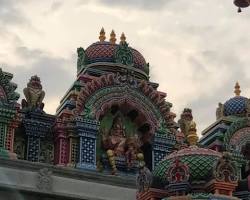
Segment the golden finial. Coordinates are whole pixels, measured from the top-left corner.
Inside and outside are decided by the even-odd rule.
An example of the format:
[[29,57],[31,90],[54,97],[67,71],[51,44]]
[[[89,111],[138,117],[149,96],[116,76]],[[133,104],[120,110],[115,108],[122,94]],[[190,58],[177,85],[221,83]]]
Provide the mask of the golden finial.
[[103,26],[100,32],[100,37],[99,35],[100,42],[104,42],[106,38],[104,29]]
[[120,39],[120,43],[122,43],[126,42],[126,37],[124,33],[122,32]]
[[195,146],[197,143],[199,138],[198,138],[197,134],[196,123],[193,121],[191,121],[188,132],[187,140],[190,145],[191,146]]
[[240,96],[241,90],[240,91],[240,86],[238,82],[238,80],[235,85],[235,89],[234,92],[236,96]]
[[116,35],[113,29],[112,32],[110,34],[110,43],[115,44],[116,42]]

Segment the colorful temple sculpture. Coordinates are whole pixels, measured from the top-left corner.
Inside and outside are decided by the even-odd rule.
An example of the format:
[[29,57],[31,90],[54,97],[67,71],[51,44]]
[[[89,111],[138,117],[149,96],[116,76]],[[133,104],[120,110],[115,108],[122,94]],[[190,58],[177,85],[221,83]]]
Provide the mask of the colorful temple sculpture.
[[174,132],[178,129],[174,120],[175,114],[170,111],[172,105],[165,100],[166,94],[157,90],[158,84],[149,82],[149,65],[141,54],[135,49],[129,47],[124,34],[121,35],[119,44],[116,43],[116,35],[112,30],[109,41],[105,41],[105,33],[103,28],[99,37],[100,41],[92,44],[85,50],[81,47],[77,49],[78,56],[77,65],[77,78],[71,87],[61,101],[56,114],[57,118],[57,122],[55,126],[56,150],[55,164],[75,166],[84,169],[96,169],[99,171],[110,171],[111,175],[118,172],[125,173],[135,173],[139,161],[145,162],[147,167],[151,169],[169,152],[171,151],[175,143]]
[[[202,137],[200,141],[201,145],[220,152],[224,152],[225,151],[231,153],[233,159],[236,164],[239,178],[242,180],[246,180],[249,175],[249,155],[250,131],[250,123],[249,119],[250,113],[250,100],[245,97],[240,95],[241,93],[240,86],[238,81],[235,86],[235,96],[226,101],[224,104],[220,103],[216,111],[216,116],[217,120],[211,125],[202,132]],[[241,196],[241,191],[240,184],[235,193],[239,195],[243,200],[245,195]]]
[[[0,167],[3,171],[0,175],[0,195],[15,195],[27,199],[33,199],[37,195],[42,199],[94,199],[123,200],[134,199],[141,200],[204,199],[217,199],[225,200],[250,198],[250,100],[245,97],[240,96],[240,87],[238,82],[235,87],[236,96],[223,103],[219,103],[216,113],[217,121],[204,130],[200,141],[198,136],[191,108],[185,108],[178,121],[174,121],[176,116],[171,110],[172,105],[166,99],[167,94],[158,90],[158,84],[149,80],[149,65],[140,52],[128,45],[124,32],[117,43],[115,31],[110,32],[110,37],[107,41],[104,29],[101,29],[98,41],[92,44],[85,49],[80,46],[77,50],[77,59],[76,78],[60,102],[55,115],[48,114],[43,110],[45,94],[40,78],[36,75],[31,77],[23,91],[25,99],[21,100],[21,105],[17,103],[19,96],[15,91],[17,85],[10,82],[12,75],[8,73],[0,71],[1,120],[0,125]],[[15,192],[8,193],[11,187]]]
[[17,86],[16,84],[11,82],[13,75],[9,73],[5,72],[3,72],[0,68],[0,155],[1,157],[12,158],[16,158],[16,154],[14,154],[14,132],[18,125],[20,121],[20,115],[18,112],[20,105],[16,102],[19,98],[19,94],[15,92]]

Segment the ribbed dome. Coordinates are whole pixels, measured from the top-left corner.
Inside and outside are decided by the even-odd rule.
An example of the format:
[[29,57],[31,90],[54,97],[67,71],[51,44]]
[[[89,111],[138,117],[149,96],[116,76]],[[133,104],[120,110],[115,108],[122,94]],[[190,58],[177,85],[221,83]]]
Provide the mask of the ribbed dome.
[[154,176],[156,177],[164,183],[166,183],[167,179],[166,174],[168,169],[173,161],[178,158],[178,159],[189,167],[190,176],[190,180],[193,181],[205,181],[207,177],[211,175],[211,172],[213,168],[216,161],[221,157],[221,153],[214,151],[210,149],[200,148],[196,146],[190,146],[190,147],[183,149],[180,150],[169,155],[162,161],[158,164],[153,172]]
[[[114,44],[110,42],[104,41],[100,42],[97,42],[92,44],[87,48],[85,52],[86,54],[88,64],[99,62],[109,62],[116,63],[116,60],[115,55],[120,46],[119,44]],[[143,71],[147,74],[148,74],[147,66],[146,62],[144,58],[140,52],[130,47],[128,47],[132,54],[132,59],[133,67],[134,67]]]
[[232,98],[225,102],[224,107],[224,115],[227,116],[232,115],[245,114],[246,112],[247,107],[247,103],[248,99],[246,97],[240,96],[236,96]]

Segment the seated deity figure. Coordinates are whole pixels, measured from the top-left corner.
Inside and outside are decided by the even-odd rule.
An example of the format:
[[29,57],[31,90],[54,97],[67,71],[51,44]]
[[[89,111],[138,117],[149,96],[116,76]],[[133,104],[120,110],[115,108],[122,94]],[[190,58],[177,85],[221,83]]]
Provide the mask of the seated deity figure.
[[108,135],[106,135],[104,134],[102,139],[103,147],[106,150],[110,164],[112,168],[112,174],[115,174],[117,170],[115,163],[115,156],[120,156],[124,154],[124,147],[126,139],[125,136],[125,128],[122,121],[122,119],[119,115],[114,118],[113,123]]
[[109,132],[105,134],[103,134],[102,139],[102,145],[106,152],[108,157],[109,162],[112,168],[112,174],[116,174],[117,169],[115,161],[115,157],[125,156],[126,162],[128,168],[131,168],[132,166],[133,161],[136,160],[138,151],[138,146],[135,137],[126,137],[126,131],[123,121],[122,116],[118,115],[114,118],[112,126]]
[[124,150],[125,140],[126,140],[125,135],[125,128],[123,125],[122,118],[119,116],[117,116],[114,120],[109,134],[108,137],[104,137],[103,140],[103,145],[105,149],[112,149],[117,157],[123,154]]

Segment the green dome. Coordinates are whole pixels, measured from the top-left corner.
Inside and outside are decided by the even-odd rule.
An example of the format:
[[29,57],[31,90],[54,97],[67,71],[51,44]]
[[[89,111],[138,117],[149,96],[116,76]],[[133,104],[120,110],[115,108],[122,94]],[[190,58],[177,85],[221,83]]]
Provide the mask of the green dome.
[[216,161],[221,157],[221,153],[209,149],[201,148],[200,148],[196,146],[192,146],[187,148],[174,152],[166,157],[165,159],[158,163],[156,167],[153,172],[154,177],[156,177],[164,183],[168,182],[167,181],[167,177],[166,175],[168,169],[175,159],[177,158],[182,162],[186,164],[189,168],[190,178],[191,181],[206,181],[207,177],[209,177],[214,166]]

